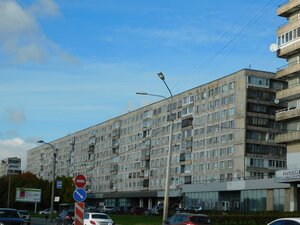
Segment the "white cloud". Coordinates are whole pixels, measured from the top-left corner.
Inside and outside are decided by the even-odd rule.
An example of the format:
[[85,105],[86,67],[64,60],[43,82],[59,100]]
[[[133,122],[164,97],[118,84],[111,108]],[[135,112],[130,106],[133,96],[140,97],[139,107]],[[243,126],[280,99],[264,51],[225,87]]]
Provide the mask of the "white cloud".
[[21,158],[22,167],[22,171],[26,169],[27,161],[27,156],[26,154],[27,150],[28,150],[35,147],[36,145],[32,143],[25,142],[25,141],[19,138],[12,138],[14,139],[0,140],[0,159],[4,159],[10,157],[17,157]]
[[35,4],[30,7],[29,11],[33,14],[35,14],[41,16],[58,16],[60,15],[60,11],[59,8],[56,3],[52,0],[40,0],[35,3]]
[[7,0],[4,0],[0,1],[0,38],[4,39],[9,38],[16,36],[18,36],[21,34],[26,35],[26,33],[36,32],[38,29],[37,23],[36,22],[32,16],[21,8],[16,2]]
[[0,55],[2,50],[2,54],[5,54],[10,62],[17,63],[22,63],[31,62],[40,63],[45,62],[49,59],[63,60],[66,63],[70,63],[72,56],[60,48],[53,42],[46,37],[38,23],[37,17],[46,16],[57,17],[61,15],[58,7],[53,0],[40,0],[36,2],[28,8],[23,7],[15,1],[11,0],[0,0]]

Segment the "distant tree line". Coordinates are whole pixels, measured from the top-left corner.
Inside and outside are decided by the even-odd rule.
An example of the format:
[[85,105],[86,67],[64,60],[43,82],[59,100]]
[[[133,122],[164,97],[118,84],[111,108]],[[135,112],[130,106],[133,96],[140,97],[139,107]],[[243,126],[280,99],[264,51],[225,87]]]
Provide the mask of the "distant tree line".
[[[37,204],[37,210],[48,208],[50,208],[51,196],[51,191],[52,181],[49,181],[41,179],[31,173],[27,172],[22,174],[16,175],[11,175],[10,178],[11,180],[10,185],[10,196],[9,207],[12,208],[23,209],[34,210],[35,205],[34,203],[20,202],[15,202],[16,192],[16,188],[28,188],[41,189],[41,202]],[[74,202],[72,194],[75,189],[75,186],[73,182],[71,177],[61,176],[63,177],[56,177],[56,181],[58,180],[62,181],[62,189],[56,189],[56,182],[55,184],[55,195],[60,197],[60,202],[53,205],[55,209],[59,203],[72,203]],[[0,177],[0,207],[7,207],[9,177],[5,175],[5,176]]]

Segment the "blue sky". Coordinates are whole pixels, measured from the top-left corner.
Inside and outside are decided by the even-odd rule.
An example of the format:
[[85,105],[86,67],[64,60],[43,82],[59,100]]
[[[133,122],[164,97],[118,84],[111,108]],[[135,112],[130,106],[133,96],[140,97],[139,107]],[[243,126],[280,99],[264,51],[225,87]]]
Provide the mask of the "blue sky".
[[[102,122],[157,100],[147,96],[136,96],[136,92],[141,91],[168,96],[168,92],[164,85],[157,77],[157,72],[163,72],[174,95],[200,85],[245,68],[272,71],[286,63],[269,50],[269,46],[276,41],[276,28],[286,21],[276,15],[277,6],[285,1],[277,0],[235,0],[219,1],[191,0],[187,1],[171,0],[130,0],[126,1],[116,0],[107,1],[97,0],[82,1],[76,0],[0,0],[0,155],[1,159],[12,156],[17,156],[25,160],[27,150],[37,145],[36,141],[42,139],[49,142],[66,135]],[[24,160],[23,169],[26,164]]]

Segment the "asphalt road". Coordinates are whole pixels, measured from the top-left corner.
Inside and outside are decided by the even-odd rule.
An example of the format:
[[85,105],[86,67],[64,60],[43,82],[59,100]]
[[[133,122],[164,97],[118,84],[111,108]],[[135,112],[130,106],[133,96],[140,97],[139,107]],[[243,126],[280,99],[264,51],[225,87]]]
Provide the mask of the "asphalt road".
[[49,218],[46,222],[45,218],[32,218],[31,221],[31,225],[54,225],[54,220],[52,224],[50,221],[50,220]]

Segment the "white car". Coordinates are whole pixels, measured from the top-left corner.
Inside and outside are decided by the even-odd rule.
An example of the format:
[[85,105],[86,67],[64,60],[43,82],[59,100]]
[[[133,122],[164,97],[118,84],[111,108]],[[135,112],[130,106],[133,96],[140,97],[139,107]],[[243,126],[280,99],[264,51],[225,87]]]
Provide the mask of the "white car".
[[300,225],[300,218],[279,218],[281,219],[277,219],[267,224],[270,225]]
[[50,214],[51,213],[51,209],[46,209],[38,212],[40,213],[38,214],[43,215]]
[[115,223],[113,221],[107,214],[103,213],[88,212],[84,214],[84,225],[96,225],[100,224],[107,225],[115,225]]

